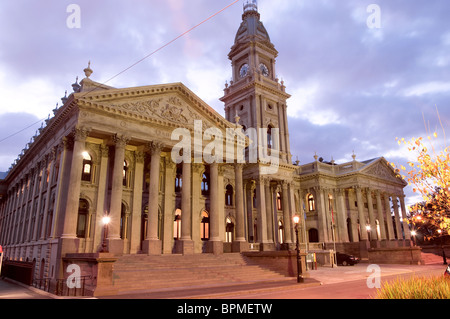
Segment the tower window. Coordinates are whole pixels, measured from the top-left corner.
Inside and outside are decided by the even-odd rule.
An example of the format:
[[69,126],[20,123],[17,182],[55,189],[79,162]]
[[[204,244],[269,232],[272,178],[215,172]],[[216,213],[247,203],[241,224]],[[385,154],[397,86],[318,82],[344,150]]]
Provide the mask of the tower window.
[[307,198],[308,200],[308,207],[309,211],[314,211],[315,209],[315,203],[314,196],[311,194],[309,194]]
[[123,186],[127,187],[128,185],[129,170],[129,166],[127,161],[124,161],[123,174]]
[[83,152],[82,157],[83,155],[83,160],[82,179],[83,181],[87,181],[90,182],[92,177],[92,167],[93,161],[92,163],[92,158],[88,152]]
[[271,149],[273,144],[272,137],[272,127],[273,126],[269,125],[267,131],[267,146],[270,150]]
[[208,195],[209,193],[209,174],[205,173],[203,173],[201,187],[202,195]]
[[225,198],[225,205],[228,206],[232,206],[233,204],[233,187],[231,185],[227,185],[226,189]]

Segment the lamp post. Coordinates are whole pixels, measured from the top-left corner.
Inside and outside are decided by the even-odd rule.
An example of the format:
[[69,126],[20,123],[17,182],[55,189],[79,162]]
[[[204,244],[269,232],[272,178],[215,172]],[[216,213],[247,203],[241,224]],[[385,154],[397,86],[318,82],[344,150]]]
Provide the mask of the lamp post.
[[370,225],[366,225],[366,229],[369,240],[371,240],[371,235],[370,237],[371,233],[371,226]]
[[104,226],[104,231],[103,236],[102,247],[100,252],[108,252],[107,244],[107,240],[108,224],[110,223],[111,219],[109,216],[106,215],[102,218],[102,222]]
[[414,230],[412,230],[411,233],[412,239],[413,237],[413,243],[415,247],[416,245],[416,238],[417,232]]
[[301,263],[300,248],[299,243],[298,228],[300,220],[300,216],[299,215],[295,215],[293,218],[294,226],[295,224],[296,241],[297,261],[297,283],[301,283],[304,282],[302,267]]

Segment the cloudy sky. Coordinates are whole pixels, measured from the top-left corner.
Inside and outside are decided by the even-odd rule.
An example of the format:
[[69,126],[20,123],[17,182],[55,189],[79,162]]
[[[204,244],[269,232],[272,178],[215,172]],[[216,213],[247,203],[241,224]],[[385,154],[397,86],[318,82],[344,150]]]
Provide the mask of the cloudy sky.
[[[382,156],[395,163],[405,164],[410,154],[396,143],[396,137],[408,139],[426,135],[424,120],[435,130],[441,131],[436,111],[438,108],[444,127],[450,127],[450,27],[448,20],[450,1],[444,0],[258,0],[261,18],[279,54],[277,65],[278,78],[283,79],[292,98],[288,102],[288,109],[292,154],[304,164],[312,161],[315,152],[326,160],[333,158],[339,163],[350,161],[353,150],[360,161]],[[90,79],[116,87],[125,87],[177,82],[183,83],[220,113],[224,114],[221,98],[225,82],[231,78],[231,65],[227,57],[241,20],[243,0],[236,2],[227,9],[125,72],[121,72],[143,58],[235,1],[231,0],[99,0],[95,1],[77,0],[18,0],[0,2],[0,171],[6,171],[11,164],[63,96],[65,91],[72,92],[71,85],[77,77],[84,78],[83,70],[90,60],[94,73]]]

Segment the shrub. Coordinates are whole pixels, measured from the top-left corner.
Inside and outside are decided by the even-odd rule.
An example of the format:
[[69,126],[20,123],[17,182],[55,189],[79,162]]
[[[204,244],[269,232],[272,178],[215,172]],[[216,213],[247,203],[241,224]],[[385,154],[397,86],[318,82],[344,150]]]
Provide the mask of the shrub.
[[443,276],[437,276],[433,277],[414,277],[405,280],[398,278],[394,281],[383,284],[381,288],[377,290],[376,299],[450,299],[450,279]]

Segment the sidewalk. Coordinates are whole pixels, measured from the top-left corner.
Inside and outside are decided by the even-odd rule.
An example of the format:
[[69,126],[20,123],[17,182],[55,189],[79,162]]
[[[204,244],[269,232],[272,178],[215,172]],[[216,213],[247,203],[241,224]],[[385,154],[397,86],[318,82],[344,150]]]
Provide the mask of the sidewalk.
[[[269,292],[312,287],[320,285],[324,286],[342,282],[348,282],[360,280],[365,280],[374,273],[368,269],[369,264],[365,263],[361,263],[354,266],[341,266],[333,268],[329,267],[321,267],[317,270],[309,270],[310,278],[307,278],[303,284],[298,284],[295,278],[278,281],[271,281],[255,283],[248,282],[237,285],[228,285],[201,287],[186,287],[183,289],[148,290],[148,291],[135,294],[123,295],[101,297],[98,299],[188,299],[225,298],[238,295],[244,296],[251,293],[264,292]],[[6,279],[0,279],[0,299],[71,299],[74,297],[59,297],[29,286]],[[397,265],[384,264],[380,265],[381,277],[389,277],[415,274],[419,276],[434,274],[438,275],[443,273],[446,267],[442,264],[422,265]]]
[[5,278],[0,280],[0,299],[54,299],[56,296],[30,286],[25,285],[21,283]]

